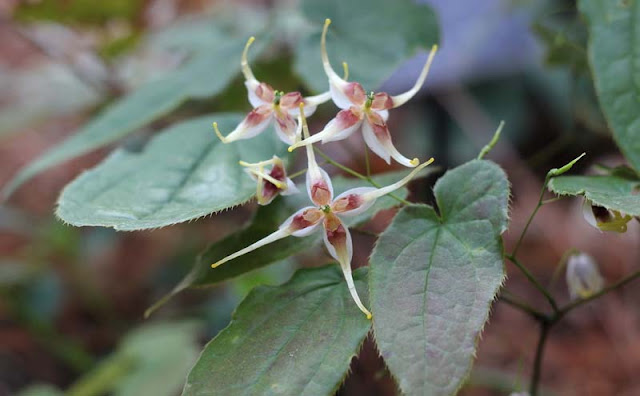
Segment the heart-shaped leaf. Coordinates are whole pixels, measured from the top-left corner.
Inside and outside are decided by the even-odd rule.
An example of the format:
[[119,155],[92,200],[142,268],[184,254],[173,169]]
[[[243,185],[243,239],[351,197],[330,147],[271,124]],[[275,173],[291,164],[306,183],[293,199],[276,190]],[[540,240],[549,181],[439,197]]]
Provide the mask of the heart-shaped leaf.
[[[259,287],[253,290],[238,307],[229,326],[208,343],[189,375],[183,392],[183,396],[226,395],[328,395],[333,393],[346,374],[352,359],[369,331],[371,324],[352,301],[339,266],[334,264],[327,267],[299,270],[290,281],[279,287]],[[366,268],[354,271],[355,285],[366,302]]]
[[608,0],[579,0],[579,10],[585,15],[589,26],[589,36],[588,55],[599,100],[619,148],[636,171],[640,171],[640,67],[640,52],[638,48],[638,31],[640,27],[640,8],[635,0],[630,1]]
[[371,258],[370,279],[371,306],[374,317],[374,332],[379,349],[391,372],[398,381],[401,390],[406,394],[451,395],[459,388],[470,371],[478,337],[487,318],[491,302],[504,278],[502,241],[500,236],[507,226],[509,186],[505,173],[498,166],[488,161],[475,160],[446,173],[436,184],[434,190],[439,212],[428,206],[418,205],[407,207],[400,211],[390,226],[379,239]]
[[[220,93],[240,70],[240,57],[246,38],[230,38],[225,36],[225,41],[212,45],[208,51],[202,51],[194,56],[181,68],[161,78],[152,81],[110,105],[74,135],[68,138],[22,169],[10,183],[4,187],[3,192],[5,198],[24,182],[41,172],[75,157],[111,143],[175,109],[188,99],[210,97]],[[252,52],[253,56],[258,55],[260,48]],[[262,48],[264,43],[257,43]]]
[[597,175],[599,176],[562,176],[551,179],[549,183],[549,189],[559,195],[582,195],[593,204],[634,216],[640,216],[640,179],[634,179],[617,176]]
[[255,161],[269,159],[275,154],[285,155],[287,147],[275,137],[275,132],[268,130],[256,138],[227,144],[222,144],[212,131],[211,124],[215,119],[224,130],[232,130],[241,119],[241,114],[219,114],[189,120],[170,127],[152,140],[141,154],[117,150],[95,168],[82,174],[65,188],[58,202],[57,215],[64,221],[76,226],[99,226],[112,227],[119,230],[136,230],[160,227],[186,221],[241,204],[252,198],[256,191],[256,182],[247,176],[239,164],[238,160]]

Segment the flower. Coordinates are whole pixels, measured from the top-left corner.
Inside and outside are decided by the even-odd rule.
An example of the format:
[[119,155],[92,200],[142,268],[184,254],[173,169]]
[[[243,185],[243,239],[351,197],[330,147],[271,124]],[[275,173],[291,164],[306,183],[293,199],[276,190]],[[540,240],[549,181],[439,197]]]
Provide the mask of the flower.
[[305,116],[309,116],[314,113],[318,105],[329,100],[331,96],[329,92],[314,96],[304,98],[300,92],[292,92],[286,93],[275,90],[269,85],[256,79],[247,61],[248,50],[255,38],[251,37],[248,41],[242,55],[241,65],[245,80],[245,85],[248,91],[248,98],[253,108],[240,124],[230,133],[225,138],[219,130],[215,121],[213,124],[214,130],[223,143],[228,143],[238,140],[252,138],[264,131],[275,118],[275,129],[278,136],[282,141],[288,144],[294,144],[300,140],[300,132],[295,117],[299,117],[299,103],[305,103]]
[[[317,165],[312,146],[307,146],[308,166],[306,177],[307,191],[313,205],[300,209],[291,216],[273,233],[245,248],[218,261],[211,266],[215,268],[229,261],[268,244],[289,236],[302,237],[309,235],[322,226],[324,243],[329,253],[340,265],[347,283],[348,289],[357,306],[370,319],[372,314],[362,303],[357,293],[354,283],[351,270],[351,262],[353,249],[351,236],[341,217],[354,216],[370,208],[378,198],[394,191],[408,183],[418,172],[433,161],[433,158],[422,164],[398,182],[382,188],[362,187],[351,189],[335,197],[331,180],[326,172]],[[304,115],[301,119],[305,136],[309,136],[308,128]]]
[[[274,156],[271,160],[262,161],[257,163],[248,163],[240,160],[240,165],[246,167],[245,171],[257,182],[257,189],[256,196],[258,204],[263,205],[269,204],[278,194],[285,195],[290,195],[300,192],[292,181],[287,177],[286,170],[282,161],[279,157]],[[273,165],[269,171],[265,171],[264,166]]]
[[374,153],[390,164],[390,157],[403,165],[409,167],[416,167],[419,162],[417,158],[411,160],[400,154],[393,144],[386,121],[388,117],[388,110],[400,106],[408,101],[419,91],[425,80],[438,46],[433,46],[428,58],[420,75],[415,84],[409,91],[393,97],[384,92],[371,92],[367,94],[360,83],[354,82],[348,82],[337,75],[330,64],[326,48],[326,35],[331,19],[326,19],[321,39],[322,59],[324,69],[329,79],[331,97],[337,106],[342,109],[333,120],[328,123],[323,130],[311,137],[290,146],[289,151],[304,145],[309,145],[319,141],[325,143],[345,139],[358,129],[362,129],[363,136],[366,144]]
[[586,298],[602,290],[604,282],[597,265],[594,259],[590,256],[583,253],[579,253],[570,257],[568,261],[566,273],[566,280],[570,294],[571,300]]
[[602,231],[606,231],[622,233],[627,232],[627,223],[633,219],[633,217],[629,215],[624,215],[618,211],[612,210],[593,204],[586,199],[585,198],[583,205],[583,214],[586,221],[594,227]]

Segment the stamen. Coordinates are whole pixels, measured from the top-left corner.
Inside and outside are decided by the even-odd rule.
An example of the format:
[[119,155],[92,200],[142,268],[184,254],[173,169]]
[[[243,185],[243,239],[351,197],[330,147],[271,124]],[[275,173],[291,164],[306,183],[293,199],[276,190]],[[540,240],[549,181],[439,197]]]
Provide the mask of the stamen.
[[248,51],[251,44],[255,41],[255,37],[251,36],[248,40],[243,51],[242,55],[241,64],[242,70],[245,80],[252,81],[256,81],[256,79],[252,72],[252,71],[248,63]]
[[346,82],[348,79],[349,73],[349,69],[347,61],[342,63],[343,67],[343,73],[344,71],[343,78]]
[[428,74],[430,68],[435,55],[438,49],[438,45],[433,45],[426,62],[423,68],[419,77],[414,85],[411,89],[404,93],[391,97],[393,102],[393,107],[395,108],[400,106],[410,100],[420,89],[424,83]]
[[247,247],[236,252],[216,262],[211,265],[212,268],[215,268],[227,262],[257,249],[261,247],[276,241],[284,238],[290,235],[290,232],[288,228],[284,228],[278,230],[264,238],[252,244]]
[[[434,158],[430,158],[429,160],[423,163],[412,170],[409,174],[399,181],[388,186],[380,188],[364,194],[361,196],[366,200],[373,200],[390,193],[402,187],[406,184],[420,171],[427,166],[434,162]],[[412,162],[417,160],[415,158]]]
[[286,183],[284,183],[274,178],[262,170],[262,167],[260,167],[259,170],[251,169],[249,169],[250,172],[257,176],[261,177],[266,180],[275,185],[278,189],[282,189],[287,187]]
[[218,127],[217,122],[213,122],[213,127],[216,134],[221,141],[226,144],[226,143],[228,143],[227,137],[226,139],[219,130]]

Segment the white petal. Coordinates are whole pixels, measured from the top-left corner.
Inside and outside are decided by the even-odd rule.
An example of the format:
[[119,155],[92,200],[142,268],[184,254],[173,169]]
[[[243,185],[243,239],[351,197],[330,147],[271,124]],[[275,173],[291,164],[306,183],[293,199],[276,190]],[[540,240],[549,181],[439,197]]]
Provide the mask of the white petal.
[[369,122],[364,122],[362,126],[362,131],[365,142],[370,149],[378,156],[384,160],[389,165],[391,156],[390,154],[377,138],[374,133],[373,129]]
[[248,99],[253,108],[260,106],[260,105],[269,104],[269,103],[264,101],[258,97],[255,93],[255,91],[258,87],[259,86],[259,82],[255,80],[248,80],[244,82],[248,92]]
[[291,233],[285,228],[280,227],[278,230],[264,238],[252,244],[247,247],[236,252],[218,261],[212,265],[213,269],[227,262],[257,249],[261,247],[291,235]]
[[286,177],[287,188],[281,192],[281,195],[286,196],[296,194],[300,192],[296,185],[295,184],[291,179],[287,178]]
[[355,132],[360,128],[362,124],[362,120],[350,127],[340,130],[334,126],[335,124],[329,125],[332,123],[337,123],[337,120],[333,119],[329,124],[328,123],[325,129],[337,130],[338,131],[332,134],[327,134],[327,136],[321,140],[323,144],[330,142],[342,140],[348,138],[351,134]]
[[382,119],[386,122],[388,118],[389,114],[389,111],[387,110],[374,110],[377,114],[381,116]]
[[[334,192],[331,180],[326,171],[321,168],[316,164],[315,167],[309,166],[306,175],[306,182],[308,195],[312,202],[319,206],[330,204],[333,199]],[[328,190],[328,197],[319,197],[317,192],[315,198],[313,193],[312,188],[318,182]]]
[[428,73],[432,62],[438,47],[437,45],[433,45],[431,50],[419,77],[414,85],[411,89],[404,93],[392,97],[393,103],[393,108],[398,107],[405,103],[413,97],[420,89],[424,83],[426,79]]
[[265,130],[271,122],[273,115],[270,115],[263,120],[259,123],[253,126],[247,126],[246,118],[230,133],[225,137],[217,130],[217,124],[213,124],[220,139],[225,143],[230,143],[234,141],[239,140],[248,139],[256,136]]
[[[307,236],[314,232],[322,222],[322,216],[316,223],[307,227],[293,231],[289,230],[292,236],[301,237]],[[283,223],[280,227],[280,229],[288,229],[292,224],[296,216],[302,215],[305,211],[309,210],[313,210],[317,211],[318,209],[313,206],[309,206],[301,209],[296,212],[287,219]]]
[[353,105],[353,104],[349,99],[343,92],[343,87],[347,85],[347,83],[342,84],[338,85],[330,82],[330,91],[331,97],[336,106],[342,109],[347,109]]
[[346,191],[336,197],[333,202],[334,205],[342,199],[346,199],[351,195],[356,195],[362,200],[358,207],[353,209],[336,212],[341,216],[346,216],[348,217],[357,215],[367,210],[375,203],[376,199],[375,195],[370,194],[377,190],[377,189],[373,187],[358,187]]

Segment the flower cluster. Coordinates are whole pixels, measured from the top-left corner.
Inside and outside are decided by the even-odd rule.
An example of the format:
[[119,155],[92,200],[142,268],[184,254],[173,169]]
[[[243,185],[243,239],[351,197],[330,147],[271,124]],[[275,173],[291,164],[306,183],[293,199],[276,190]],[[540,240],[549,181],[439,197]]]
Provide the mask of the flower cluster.
[[[280,239],[290,236],[299,237],[307,236],[317,230],[322,230],[324,243],[329,253],[340,265],[352,297],[358,307],[370,319],[372,313],[362,304],[355,287],[351,271],[353,247],[350,233],[342,218],[357,215],[371,207],[377,199],[404,186],[422,169],[433,162],[433,158],[421,164],[417,158],[409,159],[398,152],[391,140],[391,136],[387,126],[388,110],[402,105],[416,94],[424,82],[437,48],[434,46],[422,71],[413,88],[402,94],[393,97],[385,93],[366,93],[358,82],[347,82],[348,72],[345,64],[345,77],[339,77],[330,65],[326,49],[326,36],[330,20],[326,19],[322,35],[321,44],[323,66],[329,80],[329,91],[316,96],[304,97],[298,92],[285,93],[255,79],[247,60],[248,50],[254,39],[250,38],[243,52],[241,63],[250,102],[254,108],[233,131],[225,136],[218,130],[217,123],[213,124],[215,132],[223,143],[254,137],[264,131],[275,118],[275,130],[282,141],[290,145],[289,151],[305,146],[307,155],[306,186],[308,195],[313,205],[300,209],[288,218],[276,231],[262,239],[212,264],[213,268]],[[362,129],[364,140],[374,153],[389,163],[392,158],[402,165],[414,168],[410,174],[397,182],[382,188],[366,187],[353,188],[335,197],[331,180],[326,172],[317,163],[312,143],[335,141],[345,139],[358,129]],[[292,181],[288,178],[282,160],[275,156],[271,159],[255,163],[239,162],[258,184],[256,197],[260,205],[269,204],[278,194],[286,195],[299,192]],[[310,135],[306,118],[314,113],[318,105],[331,99],[342,109],[320,132]]]

